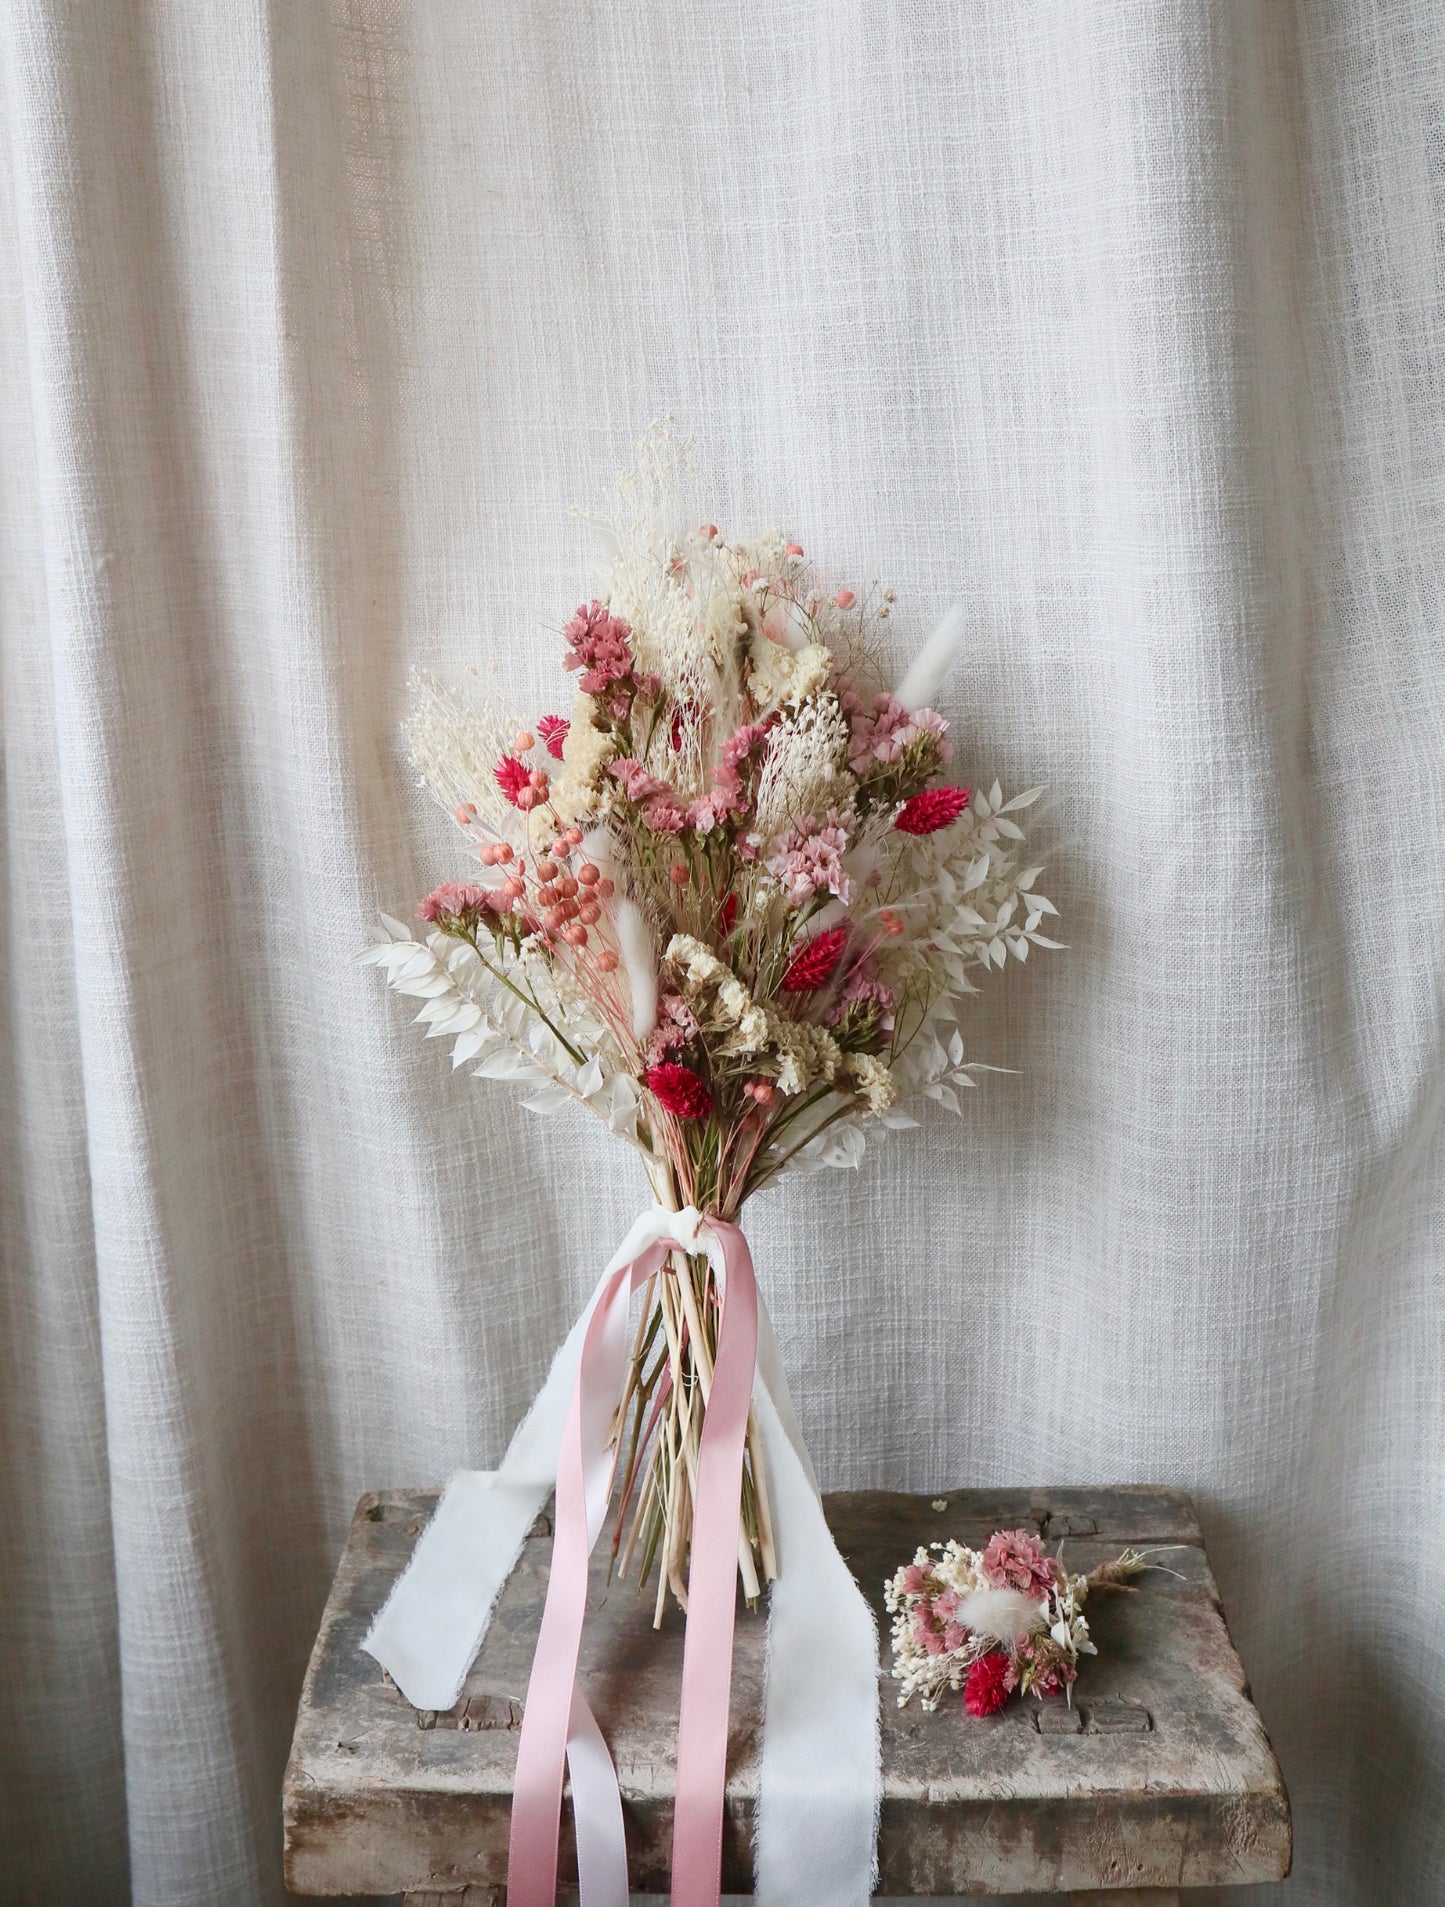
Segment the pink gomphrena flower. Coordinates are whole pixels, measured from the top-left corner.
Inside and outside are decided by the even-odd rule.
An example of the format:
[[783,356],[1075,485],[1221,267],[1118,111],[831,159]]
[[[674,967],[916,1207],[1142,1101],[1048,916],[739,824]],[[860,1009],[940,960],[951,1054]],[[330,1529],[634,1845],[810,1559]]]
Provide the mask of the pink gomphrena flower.
[[600,870],[593,863],[584,861],[578,866],[576,877],[579,883],[585,887],[592,887],[598,884],[601,878]]
[[620,963],[620,956],[611,948],[600,951],[596,957],[596,964],[601,971],[609,974],[617,970]]
[[537,732],[547,751],[554,759],[561,760],[566,739],[570,729],[570,721],[552,713],[540,718],[537,724]]
[[458,805],[455,811],[455,817],[459,825],[463,827],[470,827],[476,820],[479,813],[475,803],[463,803]]
[[851,608],[856,601],[855,593],[850,589],[844,588],[837,592],[834,599],[836,606],[841,610],[845,611]]
[[688,868],[682,863],[674,863],[668,868],[669,880],[674,886],[681,887],[685,886],[689,883],[690,875]]
[[558,863],[548,857],[544,856],[535,862],[535,872],[538,879],[544,883],[554,880],[560,871]]
[[791,542],[786,545],[786,554],[795,558],[801,558],[805,555],[804,548],[800,543],[795,542]]
[[753,1099],[759,1107],[765,1108],[771,1105],[776,1097],[776,1087],[771,1079],[760,1077],[747,1082],[744,1088],[745,1096]]
[[512,752],[519,756],[526,753],[535,746],[535,737],[531,732],[522,728],[513,739],[512,746]]
[[903,804],[893,824],[896,830],[915,836],[926,836],[954,823],[968,806],[970,790],[949,786],[941,786],[922,790]]

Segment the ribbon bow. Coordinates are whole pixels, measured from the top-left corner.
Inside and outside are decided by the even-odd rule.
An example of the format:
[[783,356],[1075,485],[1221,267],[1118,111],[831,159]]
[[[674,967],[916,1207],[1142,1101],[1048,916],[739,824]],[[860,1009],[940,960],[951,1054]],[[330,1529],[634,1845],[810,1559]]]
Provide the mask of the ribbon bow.
[[676,1214],[653,1207],[634,1223],[563,1346],[497,1473],[457,1472],[364,1645],[418,1708],[452,1707],[534,1517],[555,1486],[556,1520],[552,1568],[524,1711],[514,1790],[508,1878],[510,1907],[553,1907],[564,1761],[571,1778],[582,1907],[628,1907],[628,1875],[620,1796],[611,1754],[576,1678],[590,1553],[603,1524],[612,1481],[611,1414],[625,1374],[627,1301],[677,1248],[709,1257],[722,1295],[717,1354],[700,1445],[680,1710],[671,1897],[675,1907],[718,1907],[742,1449],[750,1402],[770,1475],[779,1575],[771,1590],[754,1882],[760,1907],[863,1907],[874,1883],[878,1793],[877,1640],[872,1614],[832,1541],[742,1232],[690,1207]]

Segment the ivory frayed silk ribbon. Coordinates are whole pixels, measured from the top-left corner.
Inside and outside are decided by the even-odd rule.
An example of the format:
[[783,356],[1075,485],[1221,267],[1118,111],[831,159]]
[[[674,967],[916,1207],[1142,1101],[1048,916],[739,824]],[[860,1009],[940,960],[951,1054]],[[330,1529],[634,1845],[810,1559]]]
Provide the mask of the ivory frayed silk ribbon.
[[874,1885],[879,1781],[877,1638],[871,1611],[832,1541],[743,1233],[690,1207],[679,1213],[652,1208],[636,1221],[604,1272],[496,1472],[461,1471],[452,1478],[410,1561],[363,1644],[417,1708],[453,1707],[535,1515],[555,1488],[555,1541],[546,1602],[524,1709],[514,1789],[508,1907],[554,1907],[564,1758],[570,1776],[582,1907],[628,1907],[628,1875],[620,1796],[611,1754],[576,1677],[590,1554],[604,1522],[615,1460],[607,1437],[626,1368],[628,1300],[677,1248],[708,1255],[722,1292],[718,1350],[700,1450],[679,1725],[671,1897],[674,1907],[718,1907],[742,1450],[750,1403],[768,1469],[779,1571],[770,1599],[755,1855],[755,1897],[762,1907],[863,1907]]

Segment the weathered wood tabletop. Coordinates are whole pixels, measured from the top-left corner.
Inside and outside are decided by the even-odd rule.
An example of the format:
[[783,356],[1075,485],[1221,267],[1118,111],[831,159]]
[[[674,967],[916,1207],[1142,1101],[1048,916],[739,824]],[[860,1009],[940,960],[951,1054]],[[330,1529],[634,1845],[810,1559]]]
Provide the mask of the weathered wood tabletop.
[[[869,1492],[828,1497],[828,1522],[879,1617],[883,1772],[880,1893],[899,1896],[1168,1889],[1280,1880],[1289,1869],[1292,1834],[1285,1788],[1227,1630],[1194,1511],[1185,1495],[1160,1488],[951,1491],[936,1497]],[[294,1893],[488,1897],[481,1889],[504,1882],[510,1797],[519,1722],[551,1555],[550,1524],[541,1518],[505,1591],[458,1708],[446,1714],[416,1713],[359,1646],[437,1500],[430,1490],[366,1495],[359,1505],[308,1670],[285,1787],[286,1876]],[[1072,1705],[1015,1701],[986,1721],[967,1717],[955,1697],[932,1715],[895,1706],[882,1582],[920,1543],[952,1537],[977,1544],[998,1527],[1033,1529],[1076,1570],[1114,1557],[1124,1545],[1182,1544],[1166,1561],[1184,1578],[1150,1572],[1136,1595],[1098,1596],[1087,1610],[1101,1653],[1082,1662]],[[597,1558],[580,1673],[613,1751],[624,1800],[635,1888],[666,1891],[683,1624],[672,1612],[661,1635],[650,1628],[651,1599],[606,1578],[606,1557]],[[725,1853],[726,1888],[748,1892],[765,1621],[740,1611],[735,1654]],[[562,1871],[576,1873],[569,1840]]]

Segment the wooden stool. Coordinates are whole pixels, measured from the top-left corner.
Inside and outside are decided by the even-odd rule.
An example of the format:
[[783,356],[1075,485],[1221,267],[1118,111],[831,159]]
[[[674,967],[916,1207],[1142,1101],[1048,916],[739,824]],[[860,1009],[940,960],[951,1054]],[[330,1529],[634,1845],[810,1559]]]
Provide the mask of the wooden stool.
[[[1129,1488],[945,1492],[936,1497],[873,1492],[831,1495],[825,1505],[837,1542],[879,1614],[883,1777],[879,1893],[904,1897],[1064,1892],[1090,1902],[1176,1902],[1178,1889],[1280,1880],[1290,1868],[1291,1825],[1284,1785],[1229,1636],[1190,1500],[1177,1491]],[[548,1573],[551,1523],[539,1517],[455,1709],[416,1713],[359,1646],[436,1502],[436,1491],[393,1491],[362,1497],[324,1614],[304,1687],[284,1793],[286,1881],[298,1895],[404,1894],[410,1907],[502,1907],[517,1734]],[[1184,1578],[1150,1572],[1136,1594],[1098,1595],[1087,1611],[1101,1653],[1082,1662],[1073,1704],[1016,1700],[988,1720],[970,1719],[953,1696],[933,1715],[895,1705],[882,1582],[923,1543],[952,1537],[979,1546],[996,1527],[1033,1530],[1076,1571],[1114,1557],[1126,1545],[1184,1545],[1163,1560]],[[634,1888],[667,1893],[683,1619],[671,1610],[660,1635],[650,1628],[652,1598],[607,1578],[606,1541],[599,1548],[581,1664],[583,1683],[614,1754],[624,1801]],[[765,1623],[740,1611],[736,1637],[724,1857],[724,1891],[749,1892]],[[565,1806],[562,1873],[576,1875],[569,1811]]]

